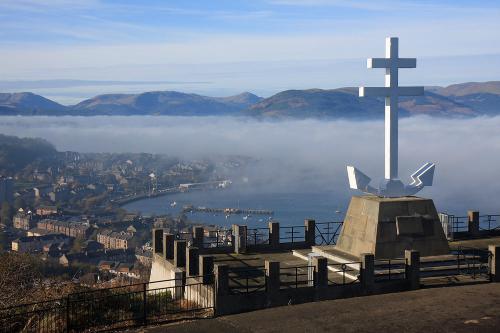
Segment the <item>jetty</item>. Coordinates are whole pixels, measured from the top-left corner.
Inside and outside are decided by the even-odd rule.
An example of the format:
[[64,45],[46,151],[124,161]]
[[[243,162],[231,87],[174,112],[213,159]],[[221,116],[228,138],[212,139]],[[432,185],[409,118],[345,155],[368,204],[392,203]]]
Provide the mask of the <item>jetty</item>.
[[195,207],[191,205],[184,205],[183,208],[183,212],[191,212],[214,213],[222,213],[227,215],[234,214],[242,214],[265,215],[273,215],[274,211],[269,210],[255,209],[228,208],[217,208],[203,207],[201,206]]

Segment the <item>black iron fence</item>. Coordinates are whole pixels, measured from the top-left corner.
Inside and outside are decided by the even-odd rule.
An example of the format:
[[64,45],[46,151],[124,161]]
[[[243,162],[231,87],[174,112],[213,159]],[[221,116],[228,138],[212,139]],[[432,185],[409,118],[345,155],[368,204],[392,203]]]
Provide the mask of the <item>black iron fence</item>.
[[252,245],[269,244],[269,240],[270,230],[269,228],[251,228],[247,229],[247,245]]
[[0,310],[0,332],[64,332],[66,328],[68,308],[66,299],[59,299],[50,301],[27,304],[1,309]]
[[130,285],[123,287],[109,288],[93,291],[70,294],[65,298],[44,302],[28,304],[0,309],[0,332],[38,332],[45,333],[95,331],[117,329],[154,323],[174,321],[190,318],[208,317],[213,315],[214,303],[214,293],[213,284],[203,284],[200,277],[191,277],[186,281],[175,279]]
[[470,275],[474,279],[481,277],[491,280],[492,277],[491,268],[492,253],[488,250],[481,249],[470,247],[460,246],[452,249],[452,253],[456,255],[457,268],[457,274],[461,274]]
[[304,242],[305,240],[305,226],[283,226],[285,227],[280,227],[280,243],[291,243]]
[[232,245],[232,230],[228,229],[222,229],[218,230],[210,231],[208,235],[204,237],[203,246],[206,248],[210,248],[231,247]]
[[302,286],[313,286],[314,282],[314,275],[312,274],[314,271],[314,266],[296,266],[292,267],[280,267],[280,288],[298,288]]
[[467,232],[468,230],[468,216],[458,216],[450,215],[449,218],[449,222],[451,226],[451,230],[453,233],[462,232]]
[[327,264],[328,272],[328,285],[344,285],[356,283],[360,282],[360,278],[361,262],[349,262],[345,263]]
[[316,231],[315,236],[315,245],[335,245],[343,224],[342,220],[338,222],[326,222],[316,223],[315,226]]
[[377,259],[375,263],[375,281],[394,280],[401,280],[406,278],[406,266],[407,260],[404,258],[397,259]]
[[261,267],[231,267],[228,271],[229,284],[228,288],[230,294],[249,294],[254,292],[263,291],[267,291],[267,285],[266,272],[265,268]]
[[487,231],[500,231],[500,215],[497,215],[489,214],[487,215],[483,215],[479,216],[479,226],[480,230]]

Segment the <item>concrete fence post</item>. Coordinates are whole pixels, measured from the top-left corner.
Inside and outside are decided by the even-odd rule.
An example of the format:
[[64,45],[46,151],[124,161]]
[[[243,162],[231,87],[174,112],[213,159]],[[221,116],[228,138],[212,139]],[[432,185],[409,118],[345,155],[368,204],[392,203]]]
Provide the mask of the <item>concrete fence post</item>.
[[163,229],[153,229],[152,231],[153,249],[153,253],[157,253],[161,254],[163,251]]
[[478,236],[479,234],[479,212],[470,210],[467,212],[468,220],[468,231],[471,236]]
[[490,253],[490,258],[489,262],[491,278],[493,282],[500,282],[500,246],[496,245],[490,245],[489,244],[488,249]]
[[186,271],[188,276],[194,276],[198,275],[199,269],[199,251],[197,247],[189,247],[187,248],[186,249]]
[[314,246],[315,244],[315,220],[311,219],[307,219],[304,221],[305,227],[305,241],[308,246]]
[[268,293],[272,293],[279,292],[280,288],[280,262],[274,261],[270,261],[266,260],[265,263],[265,275],[267,291]]
[[184,240],[175,240],[174,243],[174,263],[175,267],[185,267],[186,265],[186,241]]
[[312,263],[314,267],[314,286],[317,288],[323,288],[328,286],[328,275],[327,258],[320,256],[315,256],[313,257],[312,258]]
[[268,223],[269,233],[269,243],[272,249],[278,249],[280,245],[280,227],[278,222],[270,222]]
[[200,255],[199,258],[199,273],[202,277],[202,280],[203,284],[209,284],[213,282],[214,262],[214,257],[209,255]]
[[215,282],[216,294],[219,295],[227,295],[229,292],[229,279],[228,272],[229,274],[228,265],[224,264],[215,264],[214,267]]
[[420,289],[420,253],[415,250],[405,250],[405,262],[406,260],[405,269],[405,277],[411,290]]
[[173,299],[179,299],[183,298],[185,282],[185,273],[182,269],[176,268],[173,273],[174,277]]
[[166,259],[173,259],[174,257],[174,241],[175,239],[173,234],[169,233],[163,233],[163,257]]
[[202,247],[203,249],[204,233],[204,228],[200,226],[196,226],[194,227],[193,228],[193,246],[201,249]]
[[370,292],[373,290],[375,282],[375,259],[373,254],[367,253],[363,253],[361,256],[360,283],[361,282],[365,291]]
[[233,231],[234,243],[235,244],[234,248],[234,252],[238,254],[247,252],[246,251],[247,245],[247,226],[243,225],[236,225],[236,224],[232,226]]

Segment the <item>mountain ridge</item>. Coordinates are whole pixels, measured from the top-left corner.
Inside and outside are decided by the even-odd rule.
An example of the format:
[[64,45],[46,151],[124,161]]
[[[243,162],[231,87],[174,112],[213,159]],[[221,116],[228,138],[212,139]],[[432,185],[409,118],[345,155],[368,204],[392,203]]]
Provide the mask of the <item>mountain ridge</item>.
[[[0,93],[0,115],[52,115],[56,116],[65,115],[93,116],[100,115],[159,115],[182,116],[246,116],[275,119],[286,118],[368,119],[383,118],[383,98],[358,97],[357,88],[351,87],[344,87],[333,89],[317,89],[285,90],[266,98],[247,92],[225,97],[211,97],[197,94],[174,91],[154,91],[135,94],[103,94],[84,100],[77,104],[65,106],[39,95],[30,92],[12,93]],[[440,87],[433,86],[426,88],[424,96],[401,98],[399,104],[400,114],[404,116],[423,115],[442,117],[459,117],[492,116],[500,114],[500,81],[490,81],[486,82],[469,82]]]

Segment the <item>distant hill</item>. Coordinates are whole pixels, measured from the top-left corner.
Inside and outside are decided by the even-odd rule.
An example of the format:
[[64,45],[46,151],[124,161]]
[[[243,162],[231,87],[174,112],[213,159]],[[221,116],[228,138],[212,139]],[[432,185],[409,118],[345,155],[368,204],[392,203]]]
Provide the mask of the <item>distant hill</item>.
[[[384,118],[384,100],[380,98],[367,97],[359,98],[357,88],[342,88],[333,90],[312,89],[308,90],[291,90],[282,92],[263,100],[249,108],[246,113],[253,116],[278,118],[282,117],[299,118],[307,118],[311,117],[320,118],[368,119]],[[480,114],[470,107],[443,96],[427,91],[424,96],[412,98],[401,98],[399,105],[400,109],[400,115],[407,116],[423,114],[433,116],[452,117],[475,116]]]
[[[83,115],[87,116],[104,115],[164,115],[187,116],[247,116],[276,119],[285,118],[359,119],[383,118],[383,98],[359,98],[357,88],[341,88],[328,90],[316,89],[283,91],[264,99],[248,92],[228,97],[211,97],[172,91],[147,92],[139,94],[112,94],[100,95],[71,106],[64,106],[40,96],[30,93],[0,94],[0,115]],[[456,84],[445,87],[427,87],[424,96],[401,98],[399,105],[401,116],[426,115],[441,117],[467,117],[500,115],[500,80],[489,82],[473,82]]]
[[441,87],[435,88],[435,92],[441,95],[446,96],[464,96],[478,94],[489,94],[500,95],[500,81],[491,81],[487,82],[470,82],[450,85],[446,87]]
[[0,115],[37,115],[52,114],[56,115],[65,113],[69,111],[66,107],[43,97],[29,92],[22,92],[20,93],[0,93]]
[[244,114],[252,116],[279,118],[283,117],[300,118],[307,118],[311,117],[318,118],[377,118],[379,113],[383,111],[383,100],[371,98],[367,99],[360,99],[357,95],[357,90],[353,88],[342,88],[333,90],[312,89],[306,90],[290,90],[284,91],[263,100],[249,107]]
[[435,90],[436,93],[450,98],[459,103],[466,105],[476,111],[477,113],[487,115],[493,115],[500,114],[500,81],[491,81],[487,82],[473,82],[451,85],[443,88],[439,88]]
[[219,115],[234,115],[262,98],[249,93],[244,93],[239,95],[221,98],[210,97],[194,94],[189,94],[172,91],[166,91],[162,92],[149,92],[138,94],[119,94],[101,95],[84,101],[70,108],[80,114],[89,115],[165,115],[188,116]]

